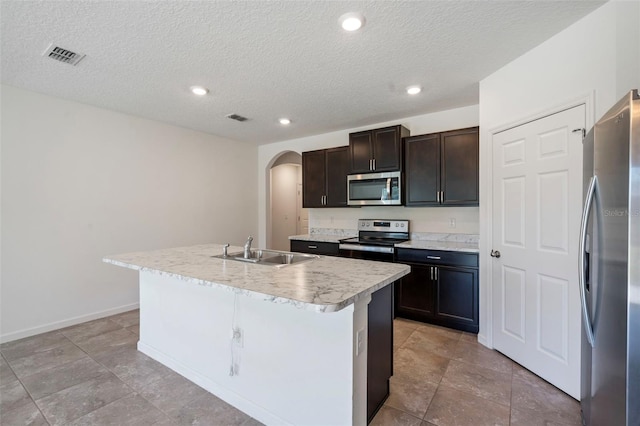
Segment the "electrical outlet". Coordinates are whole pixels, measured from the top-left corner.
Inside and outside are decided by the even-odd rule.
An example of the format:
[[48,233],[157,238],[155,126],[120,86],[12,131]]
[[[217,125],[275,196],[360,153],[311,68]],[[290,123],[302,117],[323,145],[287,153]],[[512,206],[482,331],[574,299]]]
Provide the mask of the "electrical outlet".
[[451,228],[455,228],[456,226],[456,219],[453,217],[451,217],[449,221],[449,227]]
[[233,344],[241,348],[243,347],[243,330],[239,328],[236,328],[232,329],[232,340]]
[[356,338],[356,356],[360,355],[364,349],[364,329],[361,329],[357,331]]

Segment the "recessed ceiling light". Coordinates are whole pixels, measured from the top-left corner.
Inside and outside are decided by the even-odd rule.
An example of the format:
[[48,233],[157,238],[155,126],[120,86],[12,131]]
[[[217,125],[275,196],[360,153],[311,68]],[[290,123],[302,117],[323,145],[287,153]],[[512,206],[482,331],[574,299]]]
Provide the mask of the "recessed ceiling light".
[[206,88],[201,86],[191,86],[190,89],[192,93],[199,96],[203,96],[207,94],[210,91]]
[[411,86],[406,89],[406,90],[409,95],[415,95],[421,92],[422,88],[419,86]]
[[352,32],[357,30],[361,28],[365,23],[365,18],[359,13],[351,12],[342,15],[339,19],[340,24],[344,30]]
[[291,120],[287,118],[281,118],[280,120],[279,118],[279,123],[283,125],[289,125],[291,122]]

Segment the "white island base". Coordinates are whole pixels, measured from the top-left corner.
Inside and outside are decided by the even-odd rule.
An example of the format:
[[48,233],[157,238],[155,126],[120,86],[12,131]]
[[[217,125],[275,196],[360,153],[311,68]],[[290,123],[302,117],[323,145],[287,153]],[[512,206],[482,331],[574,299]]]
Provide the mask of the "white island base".
[[[140,337],[138,349],[249,415],[268,425],[365,425],[367,398],[367,305],[371,299],[369,295],[336,312],[323,313],[242,295],[230,288],[218,288],[190,283],[180,279],[140,270]],[[234,326],[242,331],[242,346],[232,347],[232,330]],[[230,375],[233,354],[238,370],[236,375]]]

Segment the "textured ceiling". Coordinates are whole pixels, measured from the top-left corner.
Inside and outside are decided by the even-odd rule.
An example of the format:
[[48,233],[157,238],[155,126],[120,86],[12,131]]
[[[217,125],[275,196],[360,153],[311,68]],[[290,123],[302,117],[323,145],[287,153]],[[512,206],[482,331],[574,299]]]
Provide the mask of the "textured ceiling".
[[[478,81],[597,8],[603,1],[285,1],[150,1],[1,1],[1,83],[195,129],[239,141],[261,144],[361,126],[478,103]],[[50,43],[86,54],[77,67],[44,58],[42,54]],[[348,34],[338,26],[338,17],[351,10],[363,13],[367,21],[362,31]],[[210,94],[200,99],[187,90],[195,84],[210,88]],[[404,91],[407,85],[422,84],[424,92],[411,98]],[[250,119],[242,124],[224,117],[234,112]],[[276,122],[282,115],[291,118],[292,124],[285,128]]]

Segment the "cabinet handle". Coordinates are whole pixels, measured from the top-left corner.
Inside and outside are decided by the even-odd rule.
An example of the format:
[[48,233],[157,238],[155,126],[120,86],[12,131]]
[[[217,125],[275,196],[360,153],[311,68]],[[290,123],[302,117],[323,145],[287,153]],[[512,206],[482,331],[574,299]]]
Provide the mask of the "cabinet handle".
[[376,160],[375,158],[372,160],[373,166],[372,170],[375,171],[376,169]]
[[439,256],[427,256],[427,259],[439,260],[442,258]]
[[440,201],[440,191],[437,191],[436,194],[436,200],[438,204]]
[[317,249],[317,245],[308,245],[308,248],[311,249]]
[[444,191],[440,191],[440,202],[443,203],[444,203]]
[[435,279],[437,282],[438,278],[438,268],[436,267],[434,267],[435,271]]
[[434,278],[434,273],[433,269],[435,268],[431,267],[430,268],[430,277],[432,281]]

